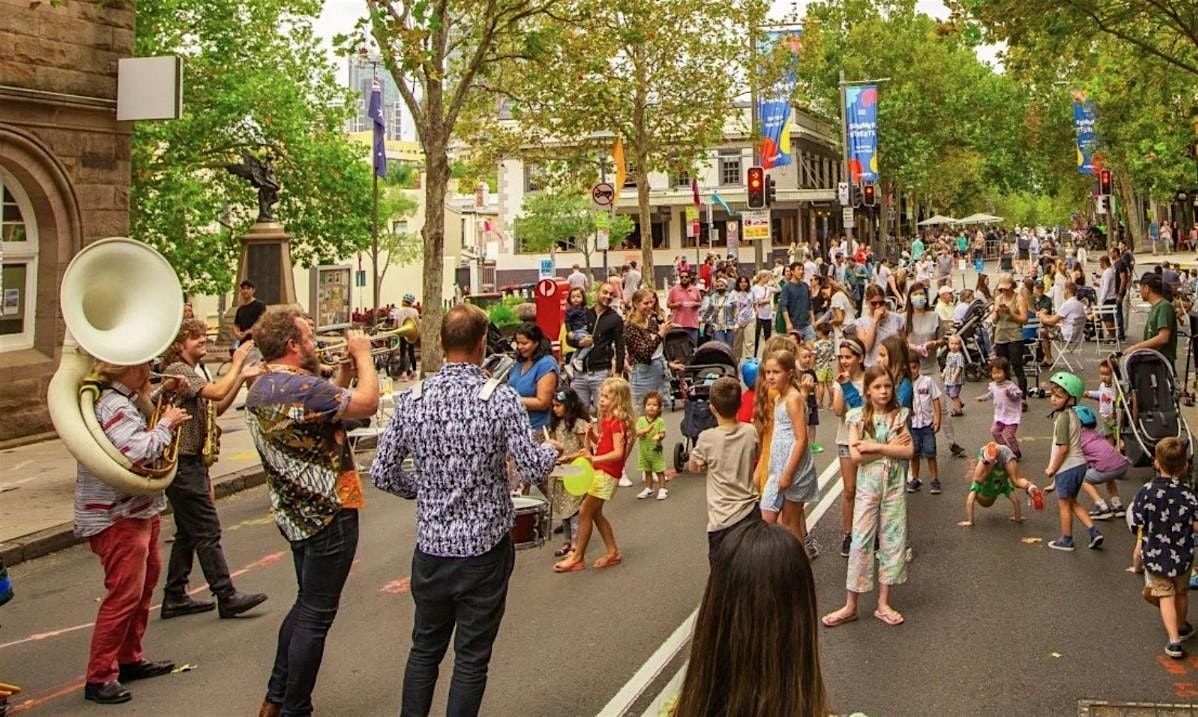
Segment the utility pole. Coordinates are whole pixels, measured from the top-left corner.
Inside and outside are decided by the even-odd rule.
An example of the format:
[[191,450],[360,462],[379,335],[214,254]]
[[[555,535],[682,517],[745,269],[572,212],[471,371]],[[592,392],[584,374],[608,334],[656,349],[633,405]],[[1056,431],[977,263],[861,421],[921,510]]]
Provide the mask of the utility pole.
[[[850,174],[849,153],[847,138],[848,110],[846,100],[846,87],[844,71],[840,69],[839,76],[839,84],[842,150],[842,176],[849,184],[849,206],[852,207],[853,189],[853,180]],[[854,232],[852,227],[844,227],[847,244],[850,248],[854,240]]]

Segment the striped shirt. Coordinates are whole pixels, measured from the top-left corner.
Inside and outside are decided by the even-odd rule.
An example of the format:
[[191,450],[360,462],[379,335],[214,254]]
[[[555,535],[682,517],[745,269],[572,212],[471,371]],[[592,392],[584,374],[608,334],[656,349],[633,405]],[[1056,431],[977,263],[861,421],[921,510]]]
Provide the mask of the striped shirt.
[[[133,399],[134,392],[120,383],[115,383],[103,390],[95,405],[97,418],[107,437],[120,452],[136,464],[145,464],[157,459],[173,440],[168,421],[161,421],[152,429],[147,428],[146,421]],[[150,518],[160,513],[166,506],[165,494],[161,492],[151,495],[128,495],[102,482],[80,464],[78,468],[74,501],[74,534],[79,537],[88,537],[98,534],[119,520],[127,518],[140,519]]]

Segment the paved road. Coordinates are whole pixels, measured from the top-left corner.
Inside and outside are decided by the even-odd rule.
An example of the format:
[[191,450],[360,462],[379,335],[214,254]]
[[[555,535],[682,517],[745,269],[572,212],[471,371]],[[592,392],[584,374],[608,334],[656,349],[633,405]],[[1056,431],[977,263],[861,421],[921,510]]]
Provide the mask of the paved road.
[[[942,714],[1071,714],[1080,699],[1190,701],[1198,697],[1198,660],[1175,663],[1161,657],[1163,638],[1156,613],[1138,597],[1137,579],[1122,570],[1129,564],[1131,537],[1115,523],[1105,524],[1106,549],[1065,554],[1045,547],[1055,533],[1055,502],[1020,526],[1007,522],[1007,508],[980,509],[974,529],[955,527],[962,514],[969,461],[943,458],[944,495],[913,495],[909,507],[915,556],[909,584],[896,590],[895,601],[908,623],[891,629],[868,617],[873,601],[866,598],[862,621],[833,630],[821,629],[821,654],[833,707],[842,714],[857,710],[873,715]],[[496,647],[484,715],[597,715],[655,652],[663,656],[636,686],[622,704],[641,711],[679,667],[686,654],[657,650],[697,607],[706,573],[702,482],[683,475],[672,482],[669,501],[635,501],[635,490],[620,491],[610,513],[627,561],[615,569],[555,576],[550,547],[519,552],[504,625]],[[229,563],[245,572],[236,580],[242,589],[267,591],[273,597],[256,615],[225,622],[211,614],[151,623],[146,642],[149,656],[194,664],[196,670],[133,685],[135,701],[111,711],[129,715],[253,714],[260,703],[279,622],[295,591],[285,544],[270,520],[263,488],[221,501]],[[315,700],[324,715],[391,715],[397,707],[413,612],[407,592],[414,505],[370,490],[357,560],[329,643]],[[102,593],[100,566],[84,546],[20,565],[12,572],[19,598],[0,611],[0,680],[25,685],[32,715],[77,715],[103,710],[81,701],[81,680],[96,602]],[[837,554],[839,505],[834,502],[815,531],[828,552],[814,563],[821,613],[843,600],[844,561]],[[1022,430],[1028,472],[1041,481],[1048,455],[1048,401],[1034,398]],[[972,449],[988,438],[989,405],[971,404],[957,426]],[[1128,498],[1144,474],[1123,483]],[[828,451],[817,460],[821,473],[832,459]],[[678,415],[667,417],[676,436]]]

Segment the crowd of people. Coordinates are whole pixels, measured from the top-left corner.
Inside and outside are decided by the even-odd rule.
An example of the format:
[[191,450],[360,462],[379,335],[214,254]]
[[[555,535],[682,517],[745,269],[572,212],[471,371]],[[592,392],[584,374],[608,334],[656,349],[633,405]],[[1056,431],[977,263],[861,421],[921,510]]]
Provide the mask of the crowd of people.
[[[381,435],[369,478],[378,489],[417,502],[411,591],[416,607],[402,694],[403,714],[429,714],[441,659],[454,636],[455,660],[447,707],[449,714],[478,714],[514,564],[512,491],[533,484],[551,496],[564,538],[552,570],[564,574],[619,566],[624,559],[607,506],[620,486],[630,487],[625,465],[634,451],[644,499],[668,498],[663,412],[674,402],[662,343],[673,331],[729,345],[740,362],[740,377],[722,376],[705,388],[715,425],[697,435],[687,468],[707,475],[707,534],[711,569],[676,715],[740,714],[763,699],[804,704],[803,714],[826,714],[827,700],[821,679],[811,563],[823,550],[807,530],[805,506],[820,498],[814,458],[822,414],[829,415],[843,489],[839,553],[846,558],[845,604],[819,618],[828,629],[858,620],[861,595],[879,589],[873,617],[891,627],[907,620],[894,600],[914,556],[907,517],[908,495],[941,492],[938,439],[943,432],[952,456],[977,455],[961,527],[974,527],[976,510],[1006,496],[1015,521],[1022,520],[1021,490],[1036,511],[1055,490],[1060,527],[1052,549],[1102,548],[1097,522],[1129,513],[1138,535],[1132,568],[1145,574],[1145,597],[1159,604],[1170,657],[1180,658],[1193,629],[1185,619],[1197,501],[1184,483],[1187,447],[1169,438],[1156,445],[1156,477],[1125,506],[1115,482],[1129,467],[1115,447],[1112,364],[1106,362],[1093,389],[1073,372],[1055,371],[1049,379],[1053,442],[1043,489],[1030,479],[1018,437],[1028,394],[1023,331],[1031,317],[1067,328],[1077,301],[1088,321],[1093,307],[1111,301],[1122,333],[1135,256],[1117,248],[1102,256],[1090,307],[1078,298],[1089,282],[1083,245],[1022,229],[1002,240],[993,292],[983,272],[972,289],[953,290],[955,264],[973,253],[968,237],[944,234],[918,238],[895,264],[848,240],[833,243],[825,259],[802,246],[750,280],[734,262],[710,257],[696,274],[682,265],[662,307],[657,292],[642,287],[637,265],[592,290],[572,278],[562,363],[536,323],[515,330],[515,365],[503,381],[484,374],[490,322],[483,311],[464,303],[447,311],[439,335],[447,363],[435,374],[396,394],[394,416]],[[217,609],[222,618],[241,614],[267,599],[235,590],[220,550],[220,528],[208,486],[212,422],[196,418],[225,410],[241,385],[249,382],[246,421],[266,474],[274,519],[293,554],[298,591],[281,625],[260,716],[309,714],[323,650],[357,546],[363,486],[346,439],[347,421],[376,414],[380,390],[367,336],[349,332],[345,359],[331,379],[324,379],[310,322],[293,307],[266,308],[242,329],[230,374],[215,382],[196,369],[205,353],[205,332],[195,320],[182,322],[161,388],[178,399],[150,426],[140,404],[151,395],[149,366],[98,365],[98,418],[111,440],[135,463],[154,462],[182,429],[180,476],[165,495],[125,496],[79,467],[75,527],[100,557],[108,589],[94,631],[84,697],[107,704],[132,698],[124,683],[169,672],[174,664],[145,660],[140,644],[158,574],[159,514],[168,499],[175,508],[177,535],[168,572],[163,618]],[[987,390],[975,399],[993,403],[990,441],[965,449],[954,432],[953,419],[964,414],[961,313],[980,303],[991,328]],[[1152,348],[1175,362],[1178,330],[1174,301],[1189,292],[1188,277],[1163,266],[1140,277],[1137,290],[1149,306],[1144,338],[1127,349]],[[796,659],[762,673],[760,684],[741,692],[727,676],[757,664],[779,639],[792,642]],[[558,464],[587,458],[595,474],[581,497],[551,489]],[[186,591],[193,553],[198,556],[216,603],[192,599]],[[597,530],[604,550],[589,564],[586,553]],[[246,365],[251,349],[261,354],[261,365]],[[1075,543],[1075,520],[1086,532]]]

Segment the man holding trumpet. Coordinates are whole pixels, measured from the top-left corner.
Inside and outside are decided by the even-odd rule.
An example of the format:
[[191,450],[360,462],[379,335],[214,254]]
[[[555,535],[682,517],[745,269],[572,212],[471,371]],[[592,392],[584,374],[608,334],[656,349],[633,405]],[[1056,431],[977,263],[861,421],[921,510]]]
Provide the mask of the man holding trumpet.
[[243,381],[260,374],[259,366],[244,367],[254,345],[252,340],[244,342],[234,352],[230,371],[218,381],[211,383],[200,363],[207,353],[207,325],[192,317],[183,321],[175,340],[163,358],[164,374],[174,377],[176,404],[196,418],[182,427],[179,441],[177,475],[166,491],[174,515],[176,534],[168,563],[161,617],[166,619],[213,610],[218,605],[211,601],[194,599],[187,594],[188,579],[193,563],[193,556],[197,556],[210,591],[217,598],[220,618],[232,618],[264,602],[268,597],[261,593],[249,594],[237,591],[233,585],[221,544],[221,527],[212,492],[209,471],[219,449],[220,431],[214,419],[225,412],[232,403]]
[[[319,377],[321,367],[311,326],[294,307],[269,308],[253,327],[253,338],[265,361],[265,372],[256,379],[246,400],[246,421],[265,470],[274,520],[291,547],[298,587],[296,600],[280,627],[276,656],[259,717],[312,714],[311,696],[323,654],[325,638],[336,615],[341,594],[355,554],[358,540],[358,512],[364,504],[360,481],[346,436],[344,420],[370,417],[377,410],[379,390],[368,337],[357,331],[348,332],[345,347],[348,357],[332,382]],[[356,376],[356,387],[347,388]]]

